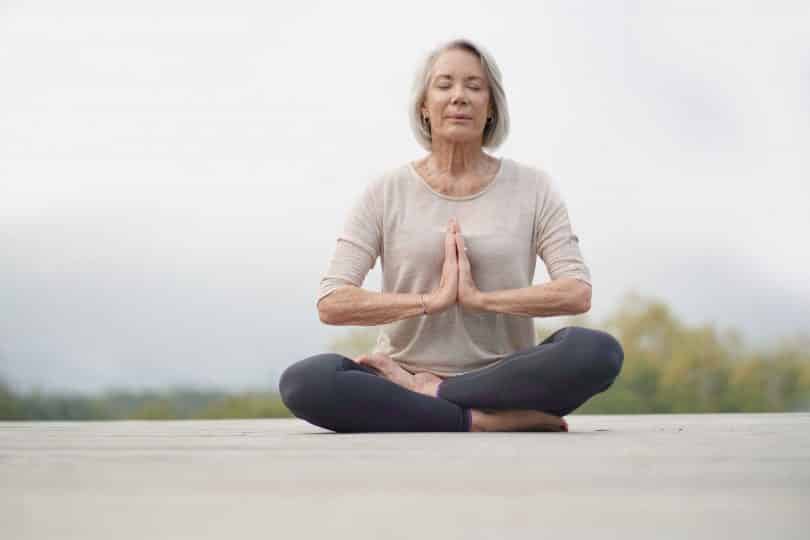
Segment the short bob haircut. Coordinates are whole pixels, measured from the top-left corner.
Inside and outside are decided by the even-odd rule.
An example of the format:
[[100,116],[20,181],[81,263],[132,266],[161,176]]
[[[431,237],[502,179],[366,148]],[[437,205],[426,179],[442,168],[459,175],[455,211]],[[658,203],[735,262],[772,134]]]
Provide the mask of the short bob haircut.
[[465,39],[455,39],[436,48],[424,57],[416,72],[412,89],[409,111],[410,123],[415,136],[420,145],[428,151],[432,151],[432,139],[429,124],[425,123],[421,111],[426,94],[434,63],[440,54],[448,50],[457,49],[469,51],[478,57],[488,82],[490,93],[490,110],[493,116],[493,121],[487,124],[483,132],[482,146],[486,148],[495,149],[502,144],[508,135],[510,123],[506,98],[502,83],[501,73],[493,57],[485,49],[469,40]]

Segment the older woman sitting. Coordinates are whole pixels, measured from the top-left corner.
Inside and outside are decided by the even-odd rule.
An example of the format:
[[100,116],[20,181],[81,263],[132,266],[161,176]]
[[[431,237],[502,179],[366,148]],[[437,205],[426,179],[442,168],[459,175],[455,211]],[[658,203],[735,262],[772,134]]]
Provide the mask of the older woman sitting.
[[[430,154],[419,160],[394,168],[368,184],[350,211],[318,293],[317,304],[321,322],[334,325],[381,325],[374,351],[354,359],[326,352],[298,361],[283,371],[279,387],[284,404],[298,417],[336,432],[418,431],[568,431],[563,417],[612,384],[622,368],[623,349],[614,337],[602,331],[573,326],[562,328],[537,345],[532,317],[578,314],[590,309],[591,279],[559,191],[545,171],[507,158],[495,159],[482,148],[497,148],[508,133],[509,117],[499,69],[490,54],[468,40],[455,40],[428,54],[415,82],[410,117],[417,138]],[[369,291],[360,287],[379,256],[383,270],[382,292]],[[552,281],[532,287],[537,256],[544,261]]]

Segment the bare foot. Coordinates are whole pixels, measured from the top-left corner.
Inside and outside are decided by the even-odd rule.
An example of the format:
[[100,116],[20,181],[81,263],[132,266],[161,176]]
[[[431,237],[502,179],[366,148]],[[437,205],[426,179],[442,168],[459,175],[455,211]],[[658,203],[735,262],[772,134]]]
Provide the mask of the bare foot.
[[386,355],[378,353],[371,355],[361,355],[353,361],[378,371],[384,377],[399,385],[415,392],[433,397],[437,397],[437,390],[439,385],[443,379],[429,372],[421,372],[413,374],[405,370],[395,361]]
[[413,375],[415,386],[414,391],[433,397],[438,397],[437,393],[439,384],[444,380],[440,377],[428,372],[420,372]]
[[472,409],[472,416],[473,423],[471,431],[505,431],[509,432],[530,431],[550,431],[555,432],[568,431],[568,426],[565,419],[551,414],[536,410],[511,409],[507,410],[486,410]]
[[380,353],[376,353],[371,355],[362,355],[353,360],[357,363],[373,369],[377,371],[385,378],[393,382],[410,390],[416,391],[416,384],[414,380],[414,375],[402,368],[401,366],[388,356]]

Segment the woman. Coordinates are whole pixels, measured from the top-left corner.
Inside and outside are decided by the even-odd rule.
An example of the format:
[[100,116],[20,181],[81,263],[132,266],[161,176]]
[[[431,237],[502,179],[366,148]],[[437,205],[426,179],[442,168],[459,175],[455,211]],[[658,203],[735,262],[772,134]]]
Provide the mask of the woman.
[[[594,395],[607,389],[619,374],[624,359],[621,345],[606,332],[578,327],[563,327],[537,346],[532,317],[584,313],[590,309],[591,288],[590,271],[584,262],[561,195],[545,172],[506,158],[498,160],[482,150],[499,146],[508,133],[509,118],[499,69],[489,54],[468,40],[456,40],[438,48],[426,58],[414,84],[410,121],[417,138],[429,153],[424,159],[395,168],[369,184],[349,214],[328,269],[321,282],[317,305],[322,323],[338,325],[382,325],[374,350],[353,360],[338,354],[320,354],[291,364],[280,377],[280,393],[286,406],[297,416],[319,426],[339,432],[422,431],[568,431],[564,417]],[[377,294],[360,287],[379,255],[383,268],[383,291]],[[538,286],[531,286],[538,255],[544,261],[552,281]]]

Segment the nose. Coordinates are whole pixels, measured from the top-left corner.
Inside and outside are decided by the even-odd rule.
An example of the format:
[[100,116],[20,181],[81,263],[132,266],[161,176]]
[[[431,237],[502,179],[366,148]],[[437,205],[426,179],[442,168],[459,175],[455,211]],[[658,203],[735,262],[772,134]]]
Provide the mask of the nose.
[[451,103],[455,104],[458,103],[466,103],[467,99],[465,94],[463,88],[459,86],[456,86],[451,96]]

